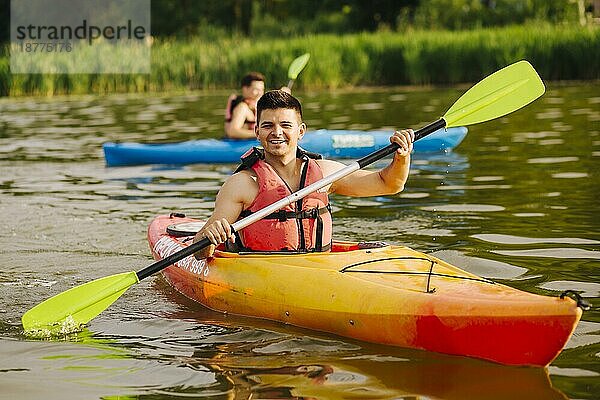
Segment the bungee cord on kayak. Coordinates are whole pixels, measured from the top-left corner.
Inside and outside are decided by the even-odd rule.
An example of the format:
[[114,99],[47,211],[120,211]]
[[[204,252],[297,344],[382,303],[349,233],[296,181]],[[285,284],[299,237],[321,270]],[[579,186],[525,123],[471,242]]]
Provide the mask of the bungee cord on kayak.
[[[439,265],[437,261],[425,256],[406,256],[404,257],[393,257],[369,260],[346,266],[339,271],[341,273],[361,273],[384,274],[415,275],[420,275],[427,276],[427,280],[425,292],[432,293],[435,289],[430,289],[431,277],[445,277],[445,278],[469,280],[479,282],[491,284],[497,284],[494,281],[480,277],[448,274],[433,272],[435,265]],[[369,264],[377,263],[381,263],[389,261],[396,261],[398,260],[427,261],[429,265],[428,271],[387,270],[373,269],[356,269],[356,267]]]

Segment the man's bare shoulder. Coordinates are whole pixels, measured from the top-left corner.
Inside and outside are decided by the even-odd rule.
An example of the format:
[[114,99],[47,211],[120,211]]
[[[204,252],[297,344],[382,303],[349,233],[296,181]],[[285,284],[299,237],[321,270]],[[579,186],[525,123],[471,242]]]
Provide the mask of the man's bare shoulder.
[[243,170],[233,174],[226,179],[222,187],[229,186],[234,187],[239,186],[256,186],[256,176],[252,170]]
[[240,101],[233,109],[232,112],[235,113],[251,111],[251,110],[248,104],[244,101]]
[[249,170],[243,170],[232,175],[226,179],[220,191],[223,194],[233,198],[240,202],[251,204],[258,193],[258,186],[256,181],[256,177],[253,171]]

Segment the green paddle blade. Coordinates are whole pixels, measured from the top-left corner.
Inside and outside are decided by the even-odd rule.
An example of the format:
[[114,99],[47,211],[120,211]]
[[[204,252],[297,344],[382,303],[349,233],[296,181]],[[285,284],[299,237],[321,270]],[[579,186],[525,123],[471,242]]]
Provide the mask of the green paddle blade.
[[136,272],[127,272],[97,279],[82,285],[74,287],[42,302],[25,313],[22,317],[22,323],[25,331],[44,330],[63,332],[74,329],[88,322],[102,312],[121,296],[128,288],[139,281]]
[[291,80],[295,80],[303,69],[304,69],[308,62],[310,58],[310,53],[306,53],[293,60],[289,67],[288,72],[288,78]]
[[504,68],[490,75],[469,89],[446,113],[442,118],[446,121],[446,127],[470,125],[491,120],[510,113],[519,109],[530,103],[542,95],[545,91],[545,87],[538,74],[528,61],[519,61]]

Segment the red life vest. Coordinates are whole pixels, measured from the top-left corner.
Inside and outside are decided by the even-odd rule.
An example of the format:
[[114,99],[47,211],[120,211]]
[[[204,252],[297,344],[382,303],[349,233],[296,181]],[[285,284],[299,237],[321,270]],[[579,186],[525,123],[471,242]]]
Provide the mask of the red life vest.
[[[235,108],[239,103],[244,102],[252,109],[250,106],[250,102],[248,101],[240,95],[235,94],[231,94],[228,99],[228,100],[225,112],[225,131],[227,131],[229,125],[232,119],[232,115]],[[255,114],[254,120],[245,120],[244,125],[249,129],[254,130],[256,122],[256,110],[253,110]]]
[[[238,234],[242,246],[241,250],[248,251],[282,251],[303,252],[330,251],[332,236],[332,217],[327,193],[314,192],[297,202],[288,206],[241,230]],[[244,169],[244,164],[255,172],[259,189],[259,193],[250,207],[241,214],[240,219],[273,203],[291,194],[291,190],[271,166],[263,160],[265,152],[261,149],[255,148],[245,154],[242,158],[242,166],[237,170]],[[299,148],[297,155],[303,161],[300,184],[300,189],[323,178],[323,174],[321,168],[311,156],[320,158],[320,156],[309,153]]]

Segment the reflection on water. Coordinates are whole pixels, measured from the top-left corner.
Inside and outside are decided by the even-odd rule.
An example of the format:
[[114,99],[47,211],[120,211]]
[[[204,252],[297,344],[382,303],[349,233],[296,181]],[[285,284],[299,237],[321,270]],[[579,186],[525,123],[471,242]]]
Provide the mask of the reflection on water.
[[[9,368],[1,370],[11,378],[3,388],[24,398],[60,398],[67,390],[70,398],[120,396],[135,396],[139,398],[199,397],[221,399],[279,398],[354,399],[405,399],[422,398],[459,399],[493,399],[520,398],[524,392],[531,399],[566,399],[565,395],[551,384],[547,371],[542,369],[505,367],[480,361],[400,349],[394,349],[319,336],[262,321],[229,318],[209,311],[191,312],[180,295],[173,294],[168,298],[183,310],[150,319],[143,317],[114,326],[106,319],[94,324],[94,332],[109,330],[111,334],[84,332],[64,342],[30,342],[7,339],[0,340],[0,349]],[[42,386],[31,385],[32,379],[40,379],[47,383]],[[561,369],[559,373],[575,372]]]
[[[554,295],[571,288],[597,306],[586,313],[566,349],[548,370],[509,368],[483,362],[370,345],[275,324],[209,312],[181,298],[156,277],[142,281],[90,324],[88,334],[58,342],[28,341],[22,337],[20,314],[47,297],[98,277],[143,268],[152,262],[145,239],[147,225],[154,215],[177,210],[202,219],[210,214],[218,188],[234,169],[234,165],[144,166],[105,169],[100,145],[107,141],[162,142],[221,136],[223,103],[229,93],[151,96],[119,96],[47,99],[0,99],[0,210],[5,217],[0,222],[0,373],[2,391],[20,398],[68,398],[126,396],[157,398],[184,397],[225,398],[430,398],[453,399],[526,398],[555,399],[570,398],[593,399],[600,391],[600,326],[599,221],[596,214],[599,194],[600,116],[598,85],[551,86],[544,97],[523,110],[493,122],[472,126],[465,141],[452,153],[415,156],[408,185],[401,195],[356,199],[334,196],[335,237],[353,240],[376,240],[404,244],[434,255],[477,274],[529,292]],[[437,118],[463,92],[457,89],[389,90],[340,93],[301,93],[309,128],[354,129],[379,129],[420,126]],[[40,379],[45,385],[30,385]]]

